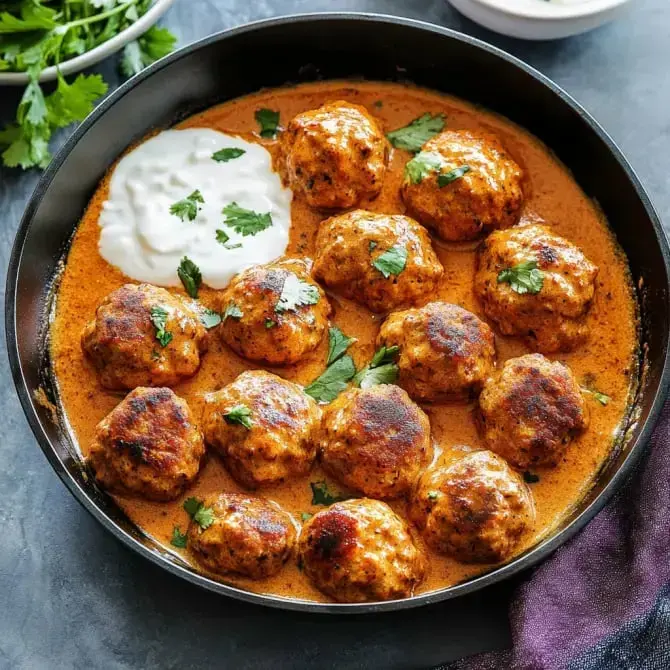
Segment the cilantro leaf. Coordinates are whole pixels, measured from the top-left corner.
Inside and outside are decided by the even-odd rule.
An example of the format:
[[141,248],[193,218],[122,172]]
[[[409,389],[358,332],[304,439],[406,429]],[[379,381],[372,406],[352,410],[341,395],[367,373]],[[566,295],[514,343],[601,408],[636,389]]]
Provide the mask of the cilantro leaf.
[[435,499],[436,501],[439,496],[439,493],[436,491],[430,491],[427,495],[427,496],[429,499],[434,501]]
[[265,327],[266,329],[270,329],[276,326],[277,322],[269,318],[266,318],[264,324],[265,322]]
[[349,381],[353,378],[356,373],[355,365],[352,358],[348,355],[344,355],[326,368],[326,369],[321,375],[305,388],[305,392],[317,401],[327,403],[333,400],[346,388]]
[[467,165],[463,165],[448,171],[448,172],[439,174],[437,178],[438,186],[441,188],[453,182],[462,177],[466,174],[471,171],[471,167]]
[[400,245],[396,245],[380,255],[372,261],[372,265],[387,279],[392,275],[398,276],[405,268],[408,254],[406,247]]
[[353,383],[363,389],[382,384],[392,384],[396,382],[399,372],[398,366],[395,362],[399,353],[399,346],[394,346],[388,347],[382,346],[375,353],[369,364],[360,370],[353,379]]
[[260,137],[271,139],[275,137],[279,126],[279,120],[280,116],[279,112],[265,108],[255,111],[255,119],[260,127]]
[[202,281],[202,276],[198,266],[193,263],[188,257],[184,256],[181,261],[180,265],[177,270],[178,275],[188,295],[194,299],[198,297],[198,291]]
[[130,77],[138,73],[147,66],[164,56],[172,52],[176,43],[176,38],[168,29],[157,26],[153,26],[137,40],[131,42],[125,46],[120,64],[121,71],[126,77]]
[[331,327],[329,330],[329,347],[327,365],[330,365],[341,357],[346,351],[350,345],[356,341],[355,338],[351,338],[345,335],[336,327]]
[[593,396],[595,400],[597,400],[601,405],[606,406],[610,403],[611,397],[593,388],[586,388],[582,387],[582,391],[588,394]]
[[224,311],[222,319],[224,323],[228,318],[240,319],[243,317],[243,313],[239,307],[239,306],[232,302],[230,302]]
[[173,339],[173,334],[165,330],[165,328],[167,323],[168,313],[165,309],[159,306],[153,306],[150,311],[150,319],[156,330],[156,338],[162,347],[166,347]]
[[226,218],[224,222],[242,236],[252,236],[266,229],[272,225],[272,220],[270,212],[264,213],[259,213],[240,207],[235,201],[223,208],[222,212]]
[[530,260],[518,264],[510,268],[503,269],[497,276],[497,283],[509,283],[512,290],[520,294],[536,294],[540,292],[543,286],[544,280],[544,273],[538,268],[536,260]]
[[312,505],[317,505],[328,506],[338,502],[344,501],[348,498],[340,494],[331,493],[325,480],[314,482],[310,482],[310,487],[312,491]]
[[316,286],[298,277],[294,274],[290,273],[286,277],[279,300],[275,307],[275,312],[280,313],[288,311],[295,311],[299,307],[317,304],[320,298],[319,291]]
[[215,519],[213,509],[204,507],[204,503],[200,500],[194,497],[190,497],[184,502],[183,507],[187,513],[203,530],[211,526]]
[[422,146],[430,139],[443,130],[445,123],[445,118],[444,114],[438,114],[432,117],[430,113],[426,113],[406,126],[388,133],[387,138],[394,147],[415,153],[420,151]]
[[442,156],[435,152],[424,152],[422,151],[414,156],[405,166],[404,174],[407,180],[414,184],[418,184],[432,172],[439,170],[443,162]]
[[196,189],[189,195],[185,198],[175,203],[170,206],[170,213],[177,216],[183,221],[187,219],[191,221],[195,220],[199,211],[198,204],[204,203],[204,199],[200,191]]
[[56,15],[55,11],[36,2],[22,2],[19,10],[20,16],[13,15],[6,11],[0,12],[0,35],[5,34],[42,30],[50,30],[56,27],[56,23],[55,19]]
[[230,239],[229,235],[224,231],[220,229],[216,229],[216,238],[217,242],[221,244],[226,249],[230,250],[243,247],[241,243],[229,244],[228,243]]
[[172,545],[178,548],[185,548],[187,545],[187,537],[186,533],[182,533],[180,528],[177,524],[175,527],[174,525],[171,541]]
[[212,159],[218,162],[227,162],[234,159],[239,157],[246,153],[246,151],[239,148],[231,147],[222,149],[212,154]]
[[47,114],[49,123],[55,128],[63,127],[84,119],[93,109],[95,101],[107,92],[108,87],[100,75],[79,76],[69,85],[63,77],[59,76],[56,91],[46,98]]
[[183,508],[187,513],[192,518],[203,503],[194,497],[190,497],[183,502]]
[[530,471],[527,470],[523,472],[523,478],[525,482],[529,484],[533,484],[538,482],[540,481],[540,477],[536,474],[530,472]]
[[214,328],[222,322],[222,318],[219,313],[210,309],[206,309],[203,313],[200,318],[202,324],[208,329]]
[[314,516],[312,515],[314,514],[307,512],[302,512],[300,515],[302,523],[307,521]]
[[228,424],[238,424],[243,426],[248,430],[250,430],[253,424],[251,417],[251,411],[247,406],[240,404],[232,407],[223,413],[224,419]]
[[382,365],[395,362],[398,356],[400,348],[397,344],[389,347],[383,346],[378,349],[371,360],[370,365],[372,368]]

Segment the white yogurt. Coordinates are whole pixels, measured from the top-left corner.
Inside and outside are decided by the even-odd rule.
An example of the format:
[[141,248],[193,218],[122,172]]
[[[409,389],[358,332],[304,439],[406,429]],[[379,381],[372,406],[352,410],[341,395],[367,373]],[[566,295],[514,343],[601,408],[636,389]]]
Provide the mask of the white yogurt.
[[[290,217],[291,191],[282,187],[279,175],[272,170],[270,154],[262,146],[209,129],[166,130],[143,143],[120,160],[111,177],[108,199],[103,205],[99,221],[101,227],[99,250],[102,257],[132,279],[163,286],[180,286],[177,269],[185,255],[199,267],[205,284],[218,289],[226,287],[233,275],[249,266],[268,262],[282,255],[288,243]],[[252,236],[243,236],[226,224],[222,209],[233,202],[258,214],[271,213],[272,225]],[[204,199],[194,220],[183,220],[169,211],[171,206],[191,194],[198,189]],[[222,148],[244,149],[244,154],[227,162],[217,162],[211,156]],[[227,248],[217,241],[217,230],[223,230],[229,236],[228,247],[241,243],[239,248]]]

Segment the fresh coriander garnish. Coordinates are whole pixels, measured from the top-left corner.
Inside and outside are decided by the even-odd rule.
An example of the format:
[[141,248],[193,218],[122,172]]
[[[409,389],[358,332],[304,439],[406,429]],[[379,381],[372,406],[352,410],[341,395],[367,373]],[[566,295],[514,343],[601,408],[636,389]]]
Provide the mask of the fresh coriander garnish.
[[330,365],[340,358],[344,354],[351,344],[355,342],[355,338],[351,338],[342,333],[340,329],[336,327],[331,327],[329,330],[329,347],[327,365]]
[[296,276],[295,274],[289,273],[286,277],[279,300],[275,307],[275,312],[280,313],[288,311],[295,311],[298,307],[318,304],[320,296],[318,288],[314,285]]
[[437,499],[439,495],[440,494],[436,491],[430,491],[428,494],[428,498],[433,501]]
[[406,179],[415,184],[419,183],[432,172],[438,171],[443,163],[443,159],[441,155],[435,152],[426,152],[422,151],[414,156],[411,160],[406,163],[404,172]]
[[401,245],[396,245],[381,254],[372,260],[372,266],[375,268],[387,279],[392,275],[398,276],[405,268],[408,254],[406,247]]
[[198,297],[198,291],[202,281],[202,276],[198,266],[185,256],[181,261],[180,265],[177,270],[178,276],[182,283],[188,295],[194,299]]
[[203,502],[194,497],[190,497],[184,502],[183,507],[189,516],[204,530],[211,526],[215,518],[213,509],[204,507]]
[[259,213],[240,207],[235,201],[223,208],[222,212],[226,218],[224,222],[242,236],[252,236],[266,229],[272,225],[271,213]]
[[301,516],[301,521],[304,522],[308,521],[309,519],[313,517],[313,514],[308,512],[302,512],[300,516]]
[[326,368],[326,369],[321,375],[305,388],[305,392],[317,401],[327,403],[333,400],[346,388],[349,381],[353,378],[356,373],[356,368],[352,358],[346,354],[340,358]]
[[448,171],[444,173],[440,173],[437,178],[438,185],[440,188],[444,187],[462,177],[466,174],[471,171],[471,167],[467,165],[463,165]]
[[512,290],[520,294],[536,294],[540,292],[543,286],[544,278],[544,273],[538,268],[536,260],[530,260],[518,264],[510,268],[503,269],[497,276],[498,283],[506,283],[510,284]]
[[231,160],[235,159],[245,154],[247,152],[243,149],[232,147],[224,148],[212,154],[212,159],[218,162],[227,162]]
[[539,475],[532,473],[531,472],[527,470],[523,472],[523,478],[525,482],[529,484],[533,484],[538,482],[541,480],[540,479]]
[[187,545],[187,533],[182,533],[180,528],[177,524],[175,527],[174,525],[171,541],[172,545],[178,548],[185,548]]
[[358,372],[353,379],[353,383],[363,389],[382,384],[393,384],[397,379],[399,371],[398,365],[395,363],[399,353],[399,346],[394,346],[388,347],[382,346],[376,352],[368,365],[367,365]]
[[221,244],[225,248],[230,250],[243,247],[241,243],[229,244],[228,243],[230,239],[229,235],[224,231],[220,229],[216,229],[216,238],[217,242]]
[[183,508],[187,513],[191,517],[193,517],[197,511],[202,505],[201,501],[194,497],[190,497],[183,502]]
[[433,117],[430,113],[426,113],[406,126],[388,133],[387,137],[393,146],[399,149],[403,149],[414,153],[419,152],[424,144],[434,136],[443,130],[445,123],[445,118],[444,114],[438,114]]
[[199,209],[198,204],[204,203],[204,199],[200,191],[196,189],[187,197],[171,205],[170,209],[170,213],[179,217],[183,221],[187,220],[192,221],[197,217]]
[[172,341],[173,337],[172,333],[165,330],[169,313],[163,308],[159,306],[153,306],[150,311],[150,319],[156,330],[156,338],[162,347],[165,347]]
[[228,318],[240,319],[243,317],[243,313],[239,307],[239,306],[232,302],[230,302],[224,311],[222,319],[224,323]]
[[275,327],[278,323],[274,320],[269,318],[266,318],[264,324],[266,329],[270,329]]
[[310,486],[312,491],[312,505],[317,505],[328,506],[347,499],[347,497],[340,494],[335,494],[330,492],[327,482],[323,480],[315,482],[310,482]]
[[253,424],[251,417],[251,411],[247,406],[240,404],[232,407],[223,413],[224,419],[228,424],[239,424],[250,430]]
[[200,318],[202,324],[208,329],[214,328],[221,323],[222,319],[221,315],[217,312],[210,309],[206,309],[203,313]]
[[275,137],[278,129],[280,116],[279,112],[265,108],[255,111],[255,119],[260,127],[260,137],[271,139]]
[[[158,59],[168,54],[174,49],[176,38],[168,29],[154,26],[136,40],[125,46],[119,68],[126,77],[133,76]],[[133,15],[133,6],[126,13],[126,17]],[[98,2],[97,6],[105,7],[105,3]],[[122,6],[123,2],[116,5]],[[135,11],[135,16],[139,15]]]
[[597,390],[590,388],[586,388],[582,387],[582,391],[593,396],[601,405],[606,406],[611,401],[611,397]]
[[370,240],[368,246],[369,252],[371,252],[378,246],[376,241]]

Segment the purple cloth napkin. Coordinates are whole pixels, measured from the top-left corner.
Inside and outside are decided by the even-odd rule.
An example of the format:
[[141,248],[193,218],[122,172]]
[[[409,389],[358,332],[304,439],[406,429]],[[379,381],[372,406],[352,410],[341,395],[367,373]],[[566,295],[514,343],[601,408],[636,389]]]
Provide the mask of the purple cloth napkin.
[[611,668],[618,670],[670,670],[670,401],[665,407],[651,441],[648,454],[622,490],[583,530],[536,570],[517,592],[510,609],[513,648],[505,652],[480,655],[448,665],[455,670],[485,670],[503,668],[514,670],[602,670]]

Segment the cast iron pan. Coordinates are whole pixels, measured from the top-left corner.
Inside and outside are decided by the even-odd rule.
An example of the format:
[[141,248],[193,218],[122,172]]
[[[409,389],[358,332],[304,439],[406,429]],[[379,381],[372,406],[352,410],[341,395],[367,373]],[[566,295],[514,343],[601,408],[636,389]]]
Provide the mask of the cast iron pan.
[[[668,388],[668,341],[670,308],[668,294],[668,246],[658,218],[638,180],[614,143],[589,115],[560,88],[523,63],[483,42],[442,28],[405,19],[355,14],[323,14],[267,20],[226,31],[184,48],[143,71],[105,100],[76,131],[43,175],[29,203],[18,232],[9,266],[6,296],[6,332],[13,376],[23,408],[41,447],[59,476],[82,505],[123,543],[169,571],[210,590],[244,600],[281,608],[318,612],[375,612],[420,606],[471,592],[503,579],[542,560],[586,524],[619,487],[648,442]],[[626,431],[592,489],[554,535],[506,565],[460,585],[405,600],[373,604],[317,604],[246,592],[204,577],[141,533],[87,477],[65,427],[34,395],[40,387],[57,406],[56,387],[51,378],[47,347],[47,326],[53,298],[54,281],[76,225],[93,191],[111,163],[129,144],[143,137],[151,128],[163,128],[210,105],[267,87],[323,78],[353,78],[406,80],[481,104],[513,120],[543,140],[572,171],[583,189],[600,204],[629,259],[641,306],[642,377]]]

